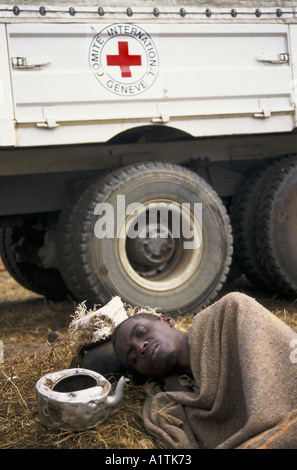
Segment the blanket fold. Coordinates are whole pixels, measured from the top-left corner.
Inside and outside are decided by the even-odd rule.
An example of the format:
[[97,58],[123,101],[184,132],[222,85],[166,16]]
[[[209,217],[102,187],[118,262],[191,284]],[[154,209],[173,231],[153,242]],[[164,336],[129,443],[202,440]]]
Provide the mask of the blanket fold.
[[154,436],[162,447],[175,449],[252,448],[297,448],[297,364],[291,361],[292,339],[297,339],[297,333],[253,299],[241,293],[231,293],[196,315],[189,330],[189,338],[192,372],[197,386],[195,392],[174,392],[164,391],[157,382],[148,383],[146,387],[147,395],[143,409],[143,419],[147,431]]

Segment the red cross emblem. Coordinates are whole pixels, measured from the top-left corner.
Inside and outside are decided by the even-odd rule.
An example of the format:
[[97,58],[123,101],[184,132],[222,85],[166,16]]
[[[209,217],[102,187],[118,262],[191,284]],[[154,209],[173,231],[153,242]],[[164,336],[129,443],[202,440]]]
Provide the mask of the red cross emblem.
[[129,55],[128,45],[128,41],[118,41],[118,55],[106,55],[107,61],[107,66],[119,66],[121,70],[121,77],[132,77],[130,66],[142,66],[141,59],[141,55]]

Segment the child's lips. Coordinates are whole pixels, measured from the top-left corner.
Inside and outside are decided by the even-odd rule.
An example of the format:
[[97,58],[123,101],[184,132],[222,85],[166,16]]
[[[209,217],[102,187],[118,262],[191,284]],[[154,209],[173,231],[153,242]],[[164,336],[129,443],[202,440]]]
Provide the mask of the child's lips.
[[150,350],[151,359],[154,359],[154,356],[159,346],[159,342],[157,341],[155,342],[151,345]]

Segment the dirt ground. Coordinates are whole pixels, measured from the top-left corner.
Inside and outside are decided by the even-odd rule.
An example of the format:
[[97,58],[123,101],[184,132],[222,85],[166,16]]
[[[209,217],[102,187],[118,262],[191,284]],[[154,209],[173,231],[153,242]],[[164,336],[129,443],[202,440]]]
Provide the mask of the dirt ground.
[[[39,423],[36,403],[35,384],[40,377],[49,372],[67,368],[72,356],[72,346],[69,336],[68,327],[75,310],[75,305],[67,302],[54,303],[45,301],[45,298],[25,289],[15,282],[5,270],[0,268],[0,338],[3,349],[2,360],[0,364],[0,390],[1,394],[0,411],[0,449],[35,449],[39,448],[56,449],[62,448],[75,449],[157,449],[158,445],[145,432],[140,415],[141,406],[144,399],[143,389],[130,383],[126,388],[122,402],[110,411],[109,417],[103,424],[92,430],[75,433],[68,431],[50,432]],[[240,291],[252,296],[297,331],[297,299],[287,299],[266,295],[242,277],[225,286],[219,294],[218,298],[230,291]],[[191,318],[182,317],[176,320],[177,327],[184,329],[189,325]],[[52,343],[53,333],[57,333],[57,339]]]

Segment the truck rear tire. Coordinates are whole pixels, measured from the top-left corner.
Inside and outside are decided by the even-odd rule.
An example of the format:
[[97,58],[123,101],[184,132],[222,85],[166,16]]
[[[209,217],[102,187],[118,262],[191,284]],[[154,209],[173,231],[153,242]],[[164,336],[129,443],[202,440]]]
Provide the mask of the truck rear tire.
[[251,282],[266,291],[271,291],[271,286],[267,279],[266,274],[263,270],[260,261],[256,252],[256,239],[258,219],[259,217],[258,207],[263,187],[263,181],[271,164],[266,162],[258,168],[251,175],[233,198],[230,214],[234,240],[234,258],[241,270]]
[[19,228],[9,227],[0,230],[0,255],[4,265],[11,276],[21,285],[27,289],[44,296],[49,300],[56,301],[70,300],[71,294],[66,286],[60,273],[57,269],[46,269],[33,263],[18,261],[14,246],[21,237],[20,232],[23,231]]
[[297,292],[297,247],[296,243],[297,225],[296,209],[297,207],[297,156],[295,155],[283,159],[279,162],[273,165],[273,168],[267,173],[258,209],[258,218],[256,252],[259,260],[270,284],[277,293],[292,296],[296,296]]
[[[232,247],[232,238],[230,220],[220,199],[211,187],[195,173],[178,165],[155,162],[149,162],[123,168],[112,173],[103,179],[93,181],[77,202],[73,201],[71,210],[67,209],[61,216],[59,229],[60,237],[59,249],[60,269],[67,285],[77,300],[95,304],[107,302],[114,295],[118,295],[127,303],[136,306],[149,306],[158,308],[172,315],[196,312],[214,298],[224,282],[231,263]],[[103,213],[105,208],[105,223],[111,222],[106,215],[108,211],[114,224],[109,226],[110,231],[105,237],[101,236],[107,228],[97,216]],[[196,242],[202,236],[202,245],[193,247],[193,240],[187,236],[194,234]],[[148,220],[154,210],[160,208],[159,219]],[[165,228],[163,216],[168,207],[172,208]],[[182,229],[190,221],[191,231],[185,235]],[[120,210],[118,201],[125,199],[125,207]],[[202,225],[198,213],[198,207],[202,209]],[[181,236],[176,236],[179,229]]]

